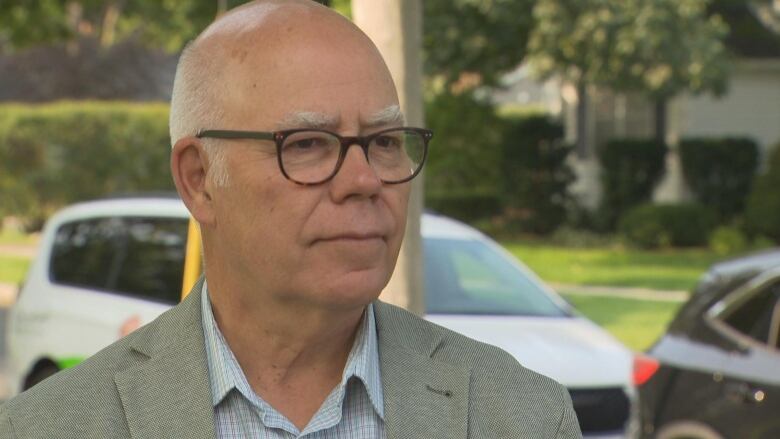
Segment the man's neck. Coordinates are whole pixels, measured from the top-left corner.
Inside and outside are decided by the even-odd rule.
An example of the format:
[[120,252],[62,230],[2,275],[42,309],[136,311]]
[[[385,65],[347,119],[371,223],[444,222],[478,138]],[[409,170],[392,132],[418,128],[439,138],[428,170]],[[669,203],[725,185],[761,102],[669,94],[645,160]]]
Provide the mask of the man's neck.
[[219,328],[241,367],[251,387],[258,395],[293,422],[299,429],[303,429],[335,386],[339,383],[364,312],[364,308],[340,312],[264,301],[262,306],[253,306],[253,301],[242,298],[251,297],[213,283],[210,278],[208,287],[215,319]]

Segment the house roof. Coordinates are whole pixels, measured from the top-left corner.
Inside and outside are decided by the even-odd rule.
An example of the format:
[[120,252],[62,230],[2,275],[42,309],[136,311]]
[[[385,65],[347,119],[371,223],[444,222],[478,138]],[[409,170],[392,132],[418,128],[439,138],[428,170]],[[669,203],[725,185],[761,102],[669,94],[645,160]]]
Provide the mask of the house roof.
[[714,0],[710,6],[710,12],[721,16],[731,29],[726,39],[726,46],[738,56],[748,58],[780,58],[780,35],[776,33],[765,25],[755,14],[747,0]]

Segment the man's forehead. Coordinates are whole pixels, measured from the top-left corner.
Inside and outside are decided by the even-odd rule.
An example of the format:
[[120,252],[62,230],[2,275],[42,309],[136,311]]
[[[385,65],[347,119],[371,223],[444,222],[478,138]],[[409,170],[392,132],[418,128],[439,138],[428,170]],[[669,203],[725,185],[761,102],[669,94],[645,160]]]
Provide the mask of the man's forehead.
[[[311,128],[324,129],[328,128],[332,129],[340,126],[342,122],[340,114],[336,114],[314,111],[292,111],[285,115],[277,124],[277,129],[281,130],[295,128]],[[404,117],[398,105],[389,105],[389,106],[367,114],[360,114],[360,125],[364,128],[369,128],[390,125],[402,125],[404,122]]]
[[199,35],[198,40],[220,39],[226,37],[232,39],[245,34],[250,34],[267,27],[271,27],[275,24],[280,24],[287,18],[307,12],[312,12],[313,7],[321,6],[313,1],[269,0],[271,1],[254,1],[235,8],[218,18]]

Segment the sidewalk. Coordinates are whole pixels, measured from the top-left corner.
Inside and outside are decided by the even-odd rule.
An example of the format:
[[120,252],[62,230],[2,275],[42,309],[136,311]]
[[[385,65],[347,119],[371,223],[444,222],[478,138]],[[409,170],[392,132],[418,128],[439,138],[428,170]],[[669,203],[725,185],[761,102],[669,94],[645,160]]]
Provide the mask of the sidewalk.
[[685,302],[689,297],[689,292],[682,290],[658,290],[645,288],[625,287],[603,286],[577,285],[570,284],[548,283],[553,289],[564,294],[611,297],[639,300],[675,302]]
[[6,309],[10,307],[14,302],[16,298],[17,292],[17,286],[12,284],[4,283],[0,283],[0,309]]
[[7,256],[21,257],[30,259],[34,258],[38,250],[37,245],[23,245],[5,244],[0,246],[0,255]]

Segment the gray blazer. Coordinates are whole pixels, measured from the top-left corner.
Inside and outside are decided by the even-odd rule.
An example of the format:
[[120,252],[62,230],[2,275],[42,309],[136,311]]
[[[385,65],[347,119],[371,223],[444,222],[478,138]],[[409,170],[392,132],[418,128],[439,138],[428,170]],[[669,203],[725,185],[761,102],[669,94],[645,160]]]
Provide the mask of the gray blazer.
[[[215,430],[201,320],[201,287],[199,283],[187,299],[149,324],[101,351],[78,366],[59,373],[0,407],[0,438],[214,438]],[[510,355],[499,349],[473,340],[428,322],[395,306],[376,301],[375,310],[384,398],[387,439],[418,438],[581,438],[568,393],[562,386],[519,365]]]

